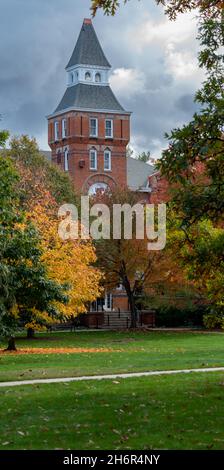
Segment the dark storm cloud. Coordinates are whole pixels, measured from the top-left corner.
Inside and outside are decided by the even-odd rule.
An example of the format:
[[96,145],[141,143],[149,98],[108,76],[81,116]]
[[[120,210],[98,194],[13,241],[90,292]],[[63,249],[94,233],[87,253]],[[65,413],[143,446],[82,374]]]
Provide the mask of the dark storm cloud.
[[[132,139],[137,150],[146,148],[156,153],[164,145],[163,134],[191,117],[195,106],[192,98],[196,88],[194,72],[190,78],[180,77],[182,53],[195,48],[194,40],[191,36],[191,31],[179,42],[178,33],[172,34],[178,26],[163,25],[164,17],[161,9],[147,0],[142,0],[138,3],[134,0],[119,10],[115,18],[105,17],[100,13],[93,22],[103,48],[114,69],[130,69],[135,81],[126,82],[126,91],[116,82],[113,89],[126,109],[133,111],[132,120]],[[66,80],[65,67],[72,52],[84,17],[89,17],[90,0],[1,0],[1,8],[0,29],[1,33],[0,50],[0,112],[3,116],[2,126],[9,129],[11,133],[27,133],[37,138],[42,148],[47,148],[47,125],[45,116],[53,112],[64,92]],[[169,39],[172,47],[168,48]]]

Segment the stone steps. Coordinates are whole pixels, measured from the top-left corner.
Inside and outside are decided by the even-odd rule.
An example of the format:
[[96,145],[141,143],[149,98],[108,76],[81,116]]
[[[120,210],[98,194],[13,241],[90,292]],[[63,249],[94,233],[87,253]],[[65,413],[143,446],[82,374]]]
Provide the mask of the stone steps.
[[[131,322],[131,314],[128,312],[119,312],[121,313],[113,312],[105,312],[104,315],[104,325],[101,326],[102,329],[125,329],[130,328]],[[108,320],[109,317],[109,322]]]

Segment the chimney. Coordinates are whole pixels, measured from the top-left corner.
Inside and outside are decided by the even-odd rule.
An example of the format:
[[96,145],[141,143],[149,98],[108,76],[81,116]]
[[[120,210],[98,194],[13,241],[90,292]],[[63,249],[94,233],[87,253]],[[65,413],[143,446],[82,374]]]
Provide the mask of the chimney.
[[87,18],[85,18],[83,22],[85,24],[92,24],[92,20]]

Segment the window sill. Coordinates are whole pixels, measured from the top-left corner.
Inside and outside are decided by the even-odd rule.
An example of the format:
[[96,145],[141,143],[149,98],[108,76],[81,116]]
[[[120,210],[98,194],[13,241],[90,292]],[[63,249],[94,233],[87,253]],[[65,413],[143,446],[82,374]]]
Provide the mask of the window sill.
[[97,171],[97,168],[89,168],[90,171]]

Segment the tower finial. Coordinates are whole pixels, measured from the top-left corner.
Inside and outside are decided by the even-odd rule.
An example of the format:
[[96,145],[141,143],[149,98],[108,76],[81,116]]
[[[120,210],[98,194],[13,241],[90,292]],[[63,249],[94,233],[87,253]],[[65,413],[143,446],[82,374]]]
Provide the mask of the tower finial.
[[88,18],[84,18],[84,19],[83,23],[86,24],[92,24],[92,20]]

